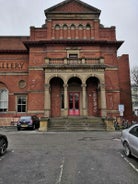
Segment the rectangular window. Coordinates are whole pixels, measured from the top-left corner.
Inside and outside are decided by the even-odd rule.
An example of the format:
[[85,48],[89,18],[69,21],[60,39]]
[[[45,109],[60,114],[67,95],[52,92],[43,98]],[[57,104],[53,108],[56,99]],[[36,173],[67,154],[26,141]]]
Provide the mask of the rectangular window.
[[26,96],[17,96],[17,112],[26,112],[26,108],[27,104]]
[[69,59],[78,59],[78,54],[69,54]]

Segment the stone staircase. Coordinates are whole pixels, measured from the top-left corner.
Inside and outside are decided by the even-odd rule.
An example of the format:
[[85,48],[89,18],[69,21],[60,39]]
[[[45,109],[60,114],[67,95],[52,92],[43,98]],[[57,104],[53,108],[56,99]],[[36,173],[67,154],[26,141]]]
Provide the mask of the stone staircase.
[[48,131],[52,131],[55,132],[62,131],[60,132],[65,131],[105,131],[106,129],[106,128],[105,124],[101,118],[97,117],[82,117],[78,116],[80,117],[74,117],[60,118],[62,117],[56,118],[50,118],[48,124]]

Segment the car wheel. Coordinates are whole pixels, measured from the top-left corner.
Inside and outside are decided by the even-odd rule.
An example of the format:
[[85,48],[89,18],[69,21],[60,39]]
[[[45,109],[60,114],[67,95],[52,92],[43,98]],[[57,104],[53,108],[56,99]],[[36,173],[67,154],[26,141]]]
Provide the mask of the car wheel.
[[2,139],[0,142],[0,155],[3,155],[6,151],[7,147],[7,143],[5,139]]
[[35,130],[36,127],[35,124],[34,122],[32,129]]
[[36,129],[39,129],[40,126],[38,121],[36,124]]
[[124,151],[126,156],[129,157],[131,156],[131,151],[127,142],[124,142]]
[[20,129],[21,128],[17,127],[17,130],[20,131]]

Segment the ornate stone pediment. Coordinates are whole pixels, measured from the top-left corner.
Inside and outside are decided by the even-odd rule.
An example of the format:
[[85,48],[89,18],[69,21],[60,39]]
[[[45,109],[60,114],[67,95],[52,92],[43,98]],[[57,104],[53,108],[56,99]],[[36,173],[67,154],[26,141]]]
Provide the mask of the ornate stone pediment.
[[[74,16],[77,14],[85,14],[89,15],[89,14],[94,18],[98,18],[100,14],[101,11],[98,9],[83,2],[79,0],[66,0],[50,8],[45,10],[45,14],[47,17],[48,18],[50,17],[51,19],[51,14],[54,19],[56,14],[56,18],[61,17],[59,16],[61,13],[63,17],[63,14],[69,15],[70,13],[72,18],[72,14],[74,14]],[[77,17],[73,17],[75,18]],[[95,16],[92,16],[93,15]]]

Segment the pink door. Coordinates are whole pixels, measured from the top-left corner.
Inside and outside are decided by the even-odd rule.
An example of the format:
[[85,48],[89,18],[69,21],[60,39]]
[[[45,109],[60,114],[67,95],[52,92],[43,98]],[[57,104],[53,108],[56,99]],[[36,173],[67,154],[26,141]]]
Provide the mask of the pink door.
[[77,92],[70,92],[69,95],[69,115],[71,116],[75,116],[78,115],[76,116],[80,115],[80,94]]

